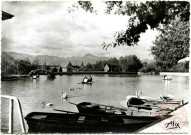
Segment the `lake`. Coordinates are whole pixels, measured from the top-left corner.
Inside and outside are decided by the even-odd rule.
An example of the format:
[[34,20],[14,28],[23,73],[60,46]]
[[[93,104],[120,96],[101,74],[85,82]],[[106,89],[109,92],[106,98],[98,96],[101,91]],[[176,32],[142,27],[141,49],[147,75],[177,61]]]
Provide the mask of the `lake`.
[[[141,91],[143,96],[147,96],[155,98],[159,98],[160,95],[171,95],[188,101],[189,97],[189,77],[185,76],[171,76],[172,81],[163,81],[161,80],[163,76],[155,75],[116,75],[118,74],[110,75],[91,75],[93,79],[93,85],[87,85],[77,84],[81,82],[85,75],[68,75],[56,76],[56,80],[47,80],[46,76],[41,75],[39,80],[34,80],[30,79],[26,80],[10,81],[1,81],[1,95],[7,95],[16,96],[20,100],[22,107],[23,114],[25,117],[28,113],[36,111],[51,112],[55,112],[52,108],[73,111],[78,111],[75,105],[69,104],[68,102],[78,103],[81,102],[86,101],[119,107],[123,107],[120,105],[120,101],[124,100],[126,96],[131,95],[135,95],[136,91]],[[2,132],[8,132],[8,106],[9,100],[2,99],[1,108],[1,124]],[[14,132],[21,133],[18,116],[14,120]],[[52,103],[55,105],[51,108],[42,108],[42,104],[43,100],[46,103]],[[66,100],[61,100],[61,93],[66,92],[69,98]],[[17,111],[15,108],[14,114],[16,117]],[[74,88],[74,90],[69,90],[70,88]],[[25,124],[26,128],[27,126],[26,122]],[[86,76],[89,77],[89,75]]]

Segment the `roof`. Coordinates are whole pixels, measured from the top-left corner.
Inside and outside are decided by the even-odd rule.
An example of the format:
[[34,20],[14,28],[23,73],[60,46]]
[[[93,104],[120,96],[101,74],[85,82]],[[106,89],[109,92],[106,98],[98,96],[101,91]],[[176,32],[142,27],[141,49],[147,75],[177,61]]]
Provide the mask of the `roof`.
[[190,57],[185,57],[187,58],[184,58],[178,61],[178,63],[183,62],[190,61]]
[[11,18],[15,16],[4,11],[2,11],[2,20],[12,19]]

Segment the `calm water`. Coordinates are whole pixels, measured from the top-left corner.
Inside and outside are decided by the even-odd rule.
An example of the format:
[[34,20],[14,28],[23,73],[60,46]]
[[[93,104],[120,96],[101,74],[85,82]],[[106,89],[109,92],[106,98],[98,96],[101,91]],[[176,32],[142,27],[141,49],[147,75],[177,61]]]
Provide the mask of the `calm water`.
[[[133,75],[92,75],[93,81],[94,83],[91,85],[87,85],[77,84],[83,79],[84,75],[64,75],[62,76],[56,76],[56,79],[52,81],[51,80],[47,80],[46,76],[41,76],[39,80],[31,80],[9,81],[5,81],[1,82],[1,94],[15,96],[20,99],[24,116],[33,111],[56,112],[51,109],[61,109],[71,111],[77,111],[77,108],[73,105],[69,104],[68,101],[75,103],[78,103],[84,101],[88,101],[102,104],[111,105],[118,107],[121,107],[120,102],[122,100],[124,100],[127,95],[135,95],[135,91],[141,91],[143,96],[148,96],[156,98],[159,98],[159,95],[167,95],[169,94],[183,99],[188,101],[189,95],[189,77],[181,76],[171,76],[173,81],[161,81],[162,76]],[[1,108],[1,121],[2,131],[4,132],[8,130],[8,102],[3,98]],[[19,133],[21,130],[18,117],[14,119],[14,131]],[[41,102],[49,103],[53,103],[55,105],[51,108],[42,108]],[[67,93],[69,97],[67,100],[61,100],[61,92]],[[69,91],[70,88],[74,88],[75,90]],[[17,110],[15,110],[14,115],[17,115]],[[27,128],[27,124],[25,124]]]

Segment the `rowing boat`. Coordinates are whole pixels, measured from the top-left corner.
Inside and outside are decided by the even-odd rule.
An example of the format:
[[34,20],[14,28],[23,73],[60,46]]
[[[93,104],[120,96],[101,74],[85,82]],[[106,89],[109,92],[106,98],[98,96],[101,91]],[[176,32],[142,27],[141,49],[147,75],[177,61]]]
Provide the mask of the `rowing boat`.
[[92,82],[82,82],[77,84],[85,84],[90,85],[94,83]]
[[[116,133],[130,133],[134,132],[139,129],[159,119],[150,119],[147,117],[139,117],[139,118],[132,116],[123,116],[121,115],[118,117],[111,115],[105,116],[107,115],[98,115],[78,113],[65,111],[61,110],[56,110],[55,108],[56,111],[61,111],[62,113],[37,112],[32,112],[28,114],[25,118],[27,122],[29,128],[28,132],[31,133],[105,133],[109,132]],[[136,120],[139,120],[142,119],[142,122]]]
[[156,99],[140,97],[135,96],[131,95],[129,96],[127,96],[125,100],[121,101],[121,105],[127,109],[132,109],[143,110],[149,112],[156,112],[163,111],[163,114],[165,110],[166,112],[164,113],[168,113],[174,111],[179,107],[184,104],[183,100],[178,99],[174,99],[166,96],[161,96],[160,98],[162,99]]
[[[172,112],[173,111],[169,109],[155,110],[151,110],[154,108],[150,108],[152,109],[148,111],[149,110],[141,109],[127,108],[127,109],[111,106],[99,104],[88,102],[82,102],[78,104],[73,103],[69,102],[70,103],[76,105],[77,108],[80,113],[92,114],[99,115],[106,115],[120,117],[118,116],[122,117],[126,116],[131,117],[137,117],[137,121],[141,122],[142,120],[138,119],[141,117],[146,117],[148,121],[148,119],[152,119],[151,120],[158,118],[166,116],[168,117],[168,114]],[[149,108],[144,107],[147,109]]]

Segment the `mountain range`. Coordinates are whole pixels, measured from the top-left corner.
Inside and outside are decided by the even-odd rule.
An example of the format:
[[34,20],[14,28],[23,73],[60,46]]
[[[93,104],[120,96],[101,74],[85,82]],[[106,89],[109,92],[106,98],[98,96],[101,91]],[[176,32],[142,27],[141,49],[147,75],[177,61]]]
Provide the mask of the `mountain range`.
[[90,54],[89,53],[85,55],[82,57],[75,56],[71,57],[66,57],[68,58],[62,57],[53,56],[45,55],[34,55],[24,54],[13,52],[2,52],[2,57],[7,57],[7,56],[11,57],[16,60],[24,60],[29,59],[31,63],[32,62],[37,60],[42,64],[44,64],[46,60],[46,64],[49,65],[57,65],[66,66],[66,64],[68,64],[69,60],[72,64],[73,65],[81,65],[83,61],[84,66],[85,65],[89,63],[93,64],[97,62],[96,61],[104,60],[108,60],[110,58],[104,57],[100,57]]

